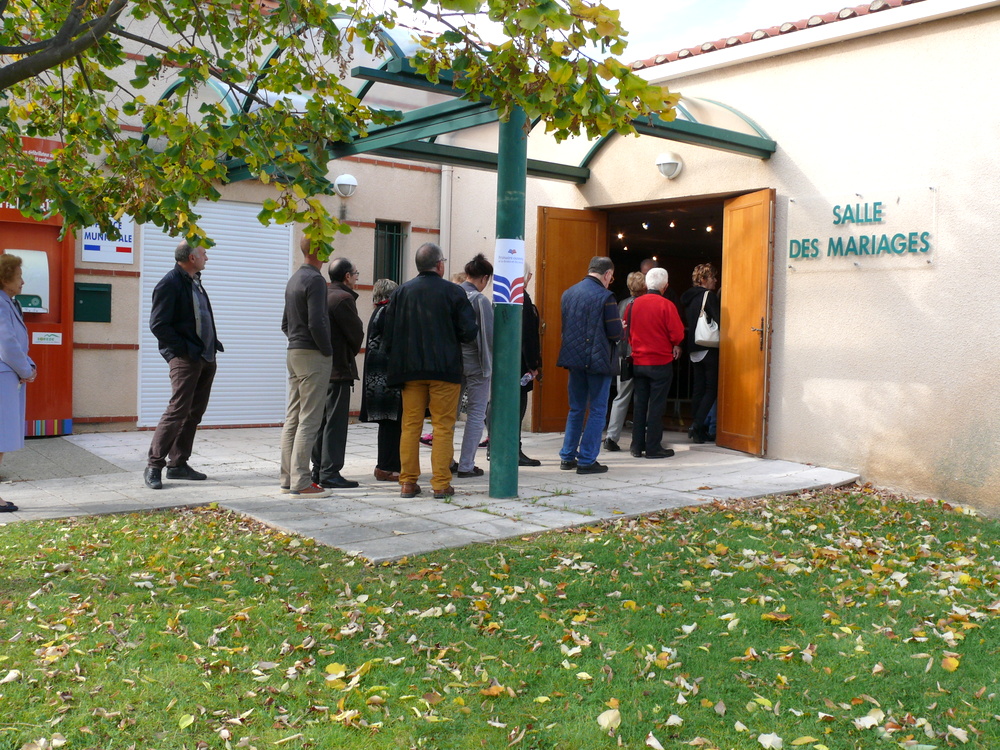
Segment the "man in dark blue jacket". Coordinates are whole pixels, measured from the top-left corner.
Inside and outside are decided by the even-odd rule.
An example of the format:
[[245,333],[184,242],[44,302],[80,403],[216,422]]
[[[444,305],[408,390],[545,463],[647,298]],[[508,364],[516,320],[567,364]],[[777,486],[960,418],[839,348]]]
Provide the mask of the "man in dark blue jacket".
[[562,337],[558,366],[569,369],[569,404],[564,441],[560,454],[560,469],[576,470],[578,474],[593,474],[606,472],[608,467],[597,462],[605,420],[613,367],[614,345],[622,338],[623,330],[616,299],[608,288],[614,277],[614,264],[609,257],[596,256],[590,260],[587,277],[565,291],[561,299]]
[[167,466],[167,479],[204,480],[206,475],[191,468],[187,463],[192,452],[195,433],[207,407],[216,371],[216,353],[224,350],[218,340],[211,305],[201,282],[201,273],[207,262],[206,250],[201,247],[192,248],[187,242],[182,242],[175,250],[175,267],[160,280],[153,290],[150,329],[158,341],[159,352],[169,364],[172,395],[167,407],[153,435],[144,476],[144,483],[152,489],[162,489],[162,467]]
[[454,456],[453,436],[463,372],[462,344],[476,340],[478,329],[475,313],[464,290],[458,285],[444,279],[445,259],[440,248],[431,242],[416,249],[415,260],[418,276],[398,287],[391,296],[385,315],[383,346],[388,356],[387,385],[402,387],[402,407],[400,451],[400,472],[401,498],[411,498],[422,492],[417,482],[420,476],[419,441],[425,410],[430,411],[434,437],[431,458],[434,498],[445,498],[455,493],[451,483],[451,466]]

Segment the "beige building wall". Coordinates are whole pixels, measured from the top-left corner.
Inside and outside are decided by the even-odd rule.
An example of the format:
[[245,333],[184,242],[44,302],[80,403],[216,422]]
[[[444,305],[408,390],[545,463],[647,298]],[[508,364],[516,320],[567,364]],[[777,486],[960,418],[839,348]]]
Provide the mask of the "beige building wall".
[[[148,320],[138,320],[142,242],[142,228],[137,226],[133,264],[83,263],[81,238],[76,241],[76,282],[110,284],[112,288],[112,318],[110,323],[77,322],[74,326],[74,377],[73,418],[78,430],[97,429],[91,425],[134,426],[137,414],[138,351],[140,327],[148,326]],[[413,275],[412,252],[425,241],[439,241],[441,167],[370,157],[359,157],[330,162],[331,177],[347,172],[358,178],[359,188],[349,199],[332,196],[323,199],[330,212],[348,222],[352,233],[338,236],[333,257],[346,256],[360,269],[358,309],[366,325],[372,310],[371,295],[374,271],[375,221],[402,222],[405,230],[403,269],[405,279]],[[274,186],[250,180],[221,187],[222,200],[259,205],[276,191]],[[297,228],[291,262],[293,270],[302,262],[297,247],[302,230]],[[360,389],[354,389],[351,410],[360,408]],[[363,355],[358,356],[359,373],[363,363]],[[285,266],[275,272],[287,276]]]
[[[529,248],[537,206],[601,207],[774,188],[777,192],[767,456],[856,471],[875,484],[1000,511],[1000,390],[992,385],[1000,360],[1000,338],[990,334],[1000,271],[989,259],[1000,230],[1000,154],[995,145],[1000,135],[1000,106],[991,95],[995,76],[995,50],[1000,42],[1000,11],[994,7],[704,72],[694,70],[668,84],[686,97],[719,100],[756,120],[778,144],[778,152],[767,161],[646,137],[614,137],[591,163],[592,178],[579,189],[531,179],[528,192]],[[924,256],[790,259],[789,241],[803,236],[824,239],[835,233],[829,208],[836,203],[897,200],[916,202],[919,214],[903,227],[889,223],[872,231],[931,231],[932,250]],[[683,156],[684,172],[672,182],[661,178],[654,165],[656,155],[667,149]],[[455,243],[481,241],[472,226],[459,224]],[[669,76],[672,63],[649,70],[651,80]],[[458,192],[483,205],[486,189]],[[472,214],[472,205],[456,206],[455,217]],[[847,35],[854,19],[836,24]],[[878,14],[887,19],[907,7]]]

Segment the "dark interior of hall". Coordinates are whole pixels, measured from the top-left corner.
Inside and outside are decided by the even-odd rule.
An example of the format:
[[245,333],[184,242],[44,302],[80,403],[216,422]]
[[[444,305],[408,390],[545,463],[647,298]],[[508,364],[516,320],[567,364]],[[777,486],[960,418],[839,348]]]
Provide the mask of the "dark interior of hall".
[[[632,206],[608,210],[608,227],[609,255],[615,264],[615,280],[610,287],[618,300],[628,298],[627,281],[628,274],[638,270],[642,259],[653,258],[669,273],[668,297],[678,302],[682,293],[692,286],[691,273],[696,265],[712,262],[721,274],[722,260],[723,201],[716,199],[678,204]],[[690,363],[685,353],[674,365],[674,375],[663,423],[667,429],[684,432],[690,421],[691,386]],[[613,399],[616,389],[613,385],[611,395]]]

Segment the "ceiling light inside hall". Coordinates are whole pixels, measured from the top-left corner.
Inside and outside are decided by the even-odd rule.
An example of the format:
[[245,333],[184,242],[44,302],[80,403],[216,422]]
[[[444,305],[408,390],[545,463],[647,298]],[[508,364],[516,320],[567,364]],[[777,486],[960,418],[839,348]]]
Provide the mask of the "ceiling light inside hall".
[[624,234],[621,232],[620,231],[617,235],[618,240],[619,239],[623,239],[624,238]]
[[628,246],[624,246],[623,249],[623,251],[628,251]]
[[713,229],[712,225],[708,225],[707,227],[706,225],[706,232],[712,232],[713,230]]
[[675,223],[676,222],[672,221],[669,223],[669,227],[671,228],[675,228]]
[[642,224],[641,225],[644,230],[648,230],[649,226],[650,225],[646,222],[642,222]]

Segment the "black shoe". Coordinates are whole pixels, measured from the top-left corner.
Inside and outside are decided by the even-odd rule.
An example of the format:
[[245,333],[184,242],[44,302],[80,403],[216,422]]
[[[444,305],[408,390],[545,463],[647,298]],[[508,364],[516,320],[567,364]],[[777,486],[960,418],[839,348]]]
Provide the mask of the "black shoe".
[[594,463],[587,465],[579,465],[576,470],[576,474],[598,474],[608,472],[608,467],[595,461]]
[[633,448],[630,447],[630,456],[638,458],[643,456],[643,450],[637,450]]
[[646,459],[656,459],[672,457],[676,454],[673,449],[662,449],[655,451],[646,451]]
[[567,461],[562,459],[560,462],[560,470],[573,470],[577,468],[578,464],[577,460],[571,460]]
[[458,471],[458,462],[452,462],[450,466],[450,472],[455,475]]
[[460,471],[460,470],[456,472],[459,478],[467,478],[483,476],[485,472],[480,467],[474,466],[472,470],[468,471]]
[[620,447],[617,442],[610,438],[606,438],[604,442],[604,448],[609,451],[614,452],[620,451]]
[[19,510],[18,506],[12,503],[0,500],[0,513],[15,512]]
[[519,455],[518,466],[527,467],[534,467],[541,466],[541,461],[539,460],[528,457],[522,452],[519,451]]
[[147,466],[143,474],[145,485],[151,489],[158,490],[162,489],[161,468],[155,467]]
[[359,486],[359,482],[352,480],[348,480],[339,476],[332,479],[322,481],[318,484],[325,489],[347,489],[356,488]]
[[175,479],[201,481],[207,479],[207,475],[192,469],[189,465],[185,464],[174,467],[167,467],[166,474],[167,479]]

